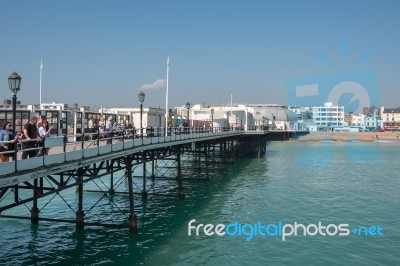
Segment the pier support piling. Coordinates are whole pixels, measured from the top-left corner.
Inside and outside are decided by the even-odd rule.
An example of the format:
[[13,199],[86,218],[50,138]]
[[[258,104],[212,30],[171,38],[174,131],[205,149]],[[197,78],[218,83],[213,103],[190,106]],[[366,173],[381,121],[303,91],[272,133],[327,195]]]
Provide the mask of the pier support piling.
[[33,206],[31,210],[31,223],[33,224],[37,224],[39,220],[39,210],[37,206],[38,190],[38,179],[36,179],[32,182],[34,182],[33,191]]
[[79,179],[78,189],[78,210],[76,213],[76,228],[84,228],[84,221],[83,202],[83,182],[82,177],[80,174]]
[[137,218],[136,214],[131,214],[128,219],[129,221],[129,229],[131,233],[133,233],[137,232]]
[[83,168],[79,168],[78,171],[78,183],[77,187],[78,197],[78,209],[76,213],[76,228],[84,228],[84,220],[83,201],[83,180],[84,170]]
[[210,146],[208,144],[204,147],[205,161],[206,175],[206,179],[209,179],[209,175],[208,162],[208,157],[210,153],[210,149],[209,151]]
[[76,213],[76,228],[80,228],[80,229],[84,228],[84,212],[82,210],[78,210]]
[[179,199],[184,199],[185,197],[185,190],[183,186],[182,174],[181,159],[181,147],[179,147],[177,153],[177,165],[178,183],[178,193]]
[[36,207],[32,207],[31,212],[31,223],[33,224],[37,224],[39,220],[39,209]]
[[151,153],[151,160],[152,172],[151,176],[154,180],[155,176],[155,166],[157,163],[157,162],[154,158],[154,150],[152,150]]
[[132,168],[132,164],[131,157],[127,155],[126,160],[126,171],[128,179],[129,199],[130,210],[130,214],[128,218],[129,224],[129,229],[131,233],[133,233],[137,232],[137,219],[134,208],[134,200],[133,187]]
[[147,197],[147,193],[146,178],[146,152],[143,152],[142,156],[143,170],[143,179],[142,183],[143,181],[142,193],[142,197],[145,198]]
[[114,186],[114,171],[111,171],[110,176],[110,183],[109,194],[111,194],[111,195],[115,193]]

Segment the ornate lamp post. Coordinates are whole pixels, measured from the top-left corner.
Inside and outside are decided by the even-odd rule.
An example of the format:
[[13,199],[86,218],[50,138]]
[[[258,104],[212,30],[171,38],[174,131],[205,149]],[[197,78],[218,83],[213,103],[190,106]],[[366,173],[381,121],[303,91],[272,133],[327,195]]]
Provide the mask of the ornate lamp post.
[[213,131],[213,127],[214,113],[214,108],[212,108],[211,111],[211,123],[212,121],[211,125],[212,133]]
[[188,126],[190,129],[190,123],[189,125],[190,121],[190,107],[191,105],[188,101],[185,106],[188,112]]
[[[9,87],[9,88],[12,94],[13,117],[13,125],[12,123],[13,128],[12,131],[15,138],[16,134],[16,106],[17,94],[20,90],[21,78],[16,72],[14,72],[8,77]],[[16,161],[16,147],[13,156],[14,161]],[[17,147],[17,145],[14,146]]]
[[138,95],[138,99],[140,103],[140,126],[141,138],[143,138],[143,134],[142,119],[143,108],[143,104],[145,97],[145,95],[142,90]]

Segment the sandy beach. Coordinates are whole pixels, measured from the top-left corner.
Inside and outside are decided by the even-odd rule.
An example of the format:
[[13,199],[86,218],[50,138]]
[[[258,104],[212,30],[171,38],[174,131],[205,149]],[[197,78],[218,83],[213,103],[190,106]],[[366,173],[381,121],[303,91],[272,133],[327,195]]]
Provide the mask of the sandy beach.
[[310,134],[303,136],[299,137],[296,141],[319,141],[323,140],[342,141],[350,141],[352,140],[369,142],[378,141],[399,141],[400,144],[400,132],[310,132]]

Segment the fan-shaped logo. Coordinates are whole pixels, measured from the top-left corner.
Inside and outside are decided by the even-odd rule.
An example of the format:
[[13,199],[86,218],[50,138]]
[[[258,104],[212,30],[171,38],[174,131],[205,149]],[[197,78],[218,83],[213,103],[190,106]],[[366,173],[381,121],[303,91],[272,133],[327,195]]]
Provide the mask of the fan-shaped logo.
[[[360,84],[356,82],[352,81],[346,81],[340,83],[333,87],[329,93],[327,101],[332,103],[333,105],[340,106],[344,106],[344,110],[349,113],[362,113],[362,107],[371,107],[371,102],[369,94],[365,88]],[[340,101],[344,96],[348,96],[352,98],[350,100]]]
[[[371,51],[367,50],[361,53],[353,63],[349,65],[347,62],[347,42],[343,41],[340,44],[340,59],[338,63],[321,53],[317,53],[317,59],[326,66],[336,71],[334,73],[293,79],[287,81],[288,99],[288,105],[300,107],[295,109],[298,110],[304,107],[304,111],[313,110],[313,119],[303,124],[299,124],[298,128],[309,129],[312,131],[319,131],[330,132],[343,131],[346,126],[349,126],[345,120],[345,114],[362,114],[366,108],[371,108],[375,106],[379,106],[375,71],[371,69],[367,69],[354,71],[338,72],[340,65],[343,70],[343,66],[352,68],[360,66],[364,62],[371,57]],[[348,145],[349,147],[347,154],[349,161],[360,162],[354,157],[358,153],[354,151],[355,145]],[[299,160],[300,164],[309,168],[315,168],[315,165],[307,165],[310,160]],[[333,150],[328,147],[331,143],[326,144],[322,146],[329,153]],[[351,140],[355,138],[355,134],[348,134],[347,139]],[[333,164],[326,164],[321,167],[328,167]],[[378,150],[370,151],[379,154]],[[365,129],[365,124],[360,130]]]
[[358,67],[370,58],[372,53],[369,49],[361,53],[352,64],[347,64],[347,41],[342,41],[339,46],[340,48],[340,58],[339,62],[329,59],[329,57],[321,53],[317,53],[316,57],[324,66],[336,72],[335,73],[292,79],[287,81],[288,99],[289,105],[312,106],[323,106],[325,102],[331,102],[336,106],[343,106],[346,113],[361,113],[363,107],[379,106],[375,75],[375,71],[370,69],[355,71],[337,72],[341,69]]

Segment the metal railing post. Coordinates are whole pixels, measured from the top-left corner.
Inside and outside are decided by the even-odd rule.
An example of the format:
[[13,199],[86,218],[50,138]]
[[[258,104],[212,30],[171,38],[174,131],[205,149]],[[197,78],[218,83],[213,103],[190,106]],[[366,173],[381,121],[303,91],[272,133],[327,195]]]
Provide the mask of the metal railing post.
[[[17,158],[18,146],[19,140],[17,136],[18,135],[14,136],[14,140],[16,137],[17,139],[14,146],[14,151],[13,158],[15,165],[15,170],[14,168],[15,172],[19,171],[17,169],[17,160],[18,162]],[[22,148],[22,143],[21,145],[21,150]]]
[[125,149],[125,129],[121,130],[122,137],[123,149]]
[[84,133],[80,136],[82,137],[81,145],[81,149],[83,152],[84,148],[84,143],[85,137]]
[[99,147],[100,139],[100,133],[101,132],[97,131],[97,140],[96,138],[97,147]]
[[67,134],[65,134],[63,139],[64,141],[63,149],[64,155],[64,161],[66,161],[66,147],[68,139]]

